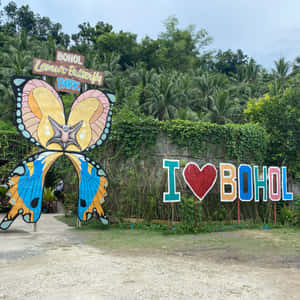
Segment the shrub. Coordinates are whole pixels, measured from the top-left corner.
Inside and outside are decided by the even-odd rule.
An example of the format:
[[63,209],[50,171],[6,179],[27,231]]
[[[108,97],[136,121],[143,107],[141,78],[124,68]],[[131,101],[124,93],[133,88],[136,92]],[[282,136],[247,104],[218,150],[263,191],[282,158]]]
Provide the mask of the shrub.
[[283,206],[280,212],[279,219],[281,224],[284,225],[295,225],[297,221],[296,215],[294,211],[287,206]]
[[42,208],[44,212],[56,212],[55,198],[54,193],[51,188],[52,187],[47,187],[49,188],[44,188],[43,197]]
[[0,212],[5,212],[9,210],[9,205],[7,200],[8,200],[6,195],[7,189],[5,187],[1,186],[0,189]]
[[183,224],[188,225],[193,225],[201,221],[202,218],[200,213],[202,209],[201,205],[200,207],[198,206],[202,204],[199,200],[197,203],[197,207],[195,211],[195,203],[194,196],[186,196],[182,195],[182,197],[181,201],[179,205],[179,217]]

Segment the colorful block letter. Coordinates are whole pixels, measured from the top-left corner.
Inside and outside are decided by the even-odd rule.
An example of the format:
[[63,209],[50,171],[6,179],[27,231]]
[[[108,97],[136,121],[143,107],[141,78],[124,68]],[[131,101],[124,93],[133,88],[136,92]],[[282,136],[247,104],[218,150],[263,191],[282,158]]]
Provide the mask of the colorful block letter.
[[[253,186],[252,188],[253,183],[252,174],[252,167],[246,164],[241,164],[239,167],[238,171],[239,191],[239,197],[241,201],[251,201],[253,198]],[[246,175],[247,179],[248,180],[244,180]]]
[[284,167],[282,167],[282,200],[286,201],[287,200],[293,200],[293,193],[291,192],[287,192],[287,169],[284,165]]
[[163,162],[163,168],[168,168],[168,190],[167,194],[165,191],[163,194],[163,202],[180,202],[180,192],[176,192],[175,170],[175,169],[179,169],[179,161],[177,160],[172,160],[164,159]]
[[269,167],[268,178],[269,176],[269,198],[273,201],[280,201],[281,197],[281,186],[280,181],[281,183],[280,174],[280,168],[278,167]]
[[[220,186],[221,202],[232,202],[236,199],[237,193],[236,173],[236,169],[234,165],[229,163],[220,163]],[[227,187],[231,187],[230,192],[226,191],[226,185]],[[225,175],[225,172],[229,173],[227,174],[229,175]]]
[[263,189],[263,201],[267,201],[267,167],[265,166],[263,166],[263,179],[261,180],[259,179],[258,166],[254,166],[254,183],[255,189],[254,187],[255,193],[255,202],[259,202],[259,189]]

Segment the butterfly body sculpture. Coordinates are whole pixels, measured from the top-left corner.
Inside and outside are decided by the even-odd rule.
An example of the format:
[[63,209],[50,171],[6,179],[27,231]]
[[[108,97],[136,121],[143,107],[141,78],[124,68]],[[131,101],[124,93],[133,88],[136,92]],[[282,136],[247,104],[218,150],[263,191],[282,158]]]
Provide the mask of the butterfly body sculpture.
[[81,94],[74,102],[71,108],[68,120],[66,123],[63,104],[58,94],[48,83],[42,80],[15,76],[10,80],[17,102],[16,107],[16,119],[18,130],[27,139],[44,150],[31,156],[22,162],[11,172],[8,182],[9,189],[7,193],[12,208],[0,224],[0,228],[4,230],[8,229],[18,215],[22,215],[24,220],[29,223],[34,223],[39,220],[41,213],[43,187],[45,176],[50,167],[60,156],[65,155],[71,160],[77,172],[79,181],[78,218],[82,221],[88,221],[95,213],[105,223],[107,223],[102,206],[107,195],[108,178],[101,166],[87,157],[84,152],[91,150],[105,142],[110,132],[112,116],[112,107],[115,100],[113,95],[97,90],[89,90]]

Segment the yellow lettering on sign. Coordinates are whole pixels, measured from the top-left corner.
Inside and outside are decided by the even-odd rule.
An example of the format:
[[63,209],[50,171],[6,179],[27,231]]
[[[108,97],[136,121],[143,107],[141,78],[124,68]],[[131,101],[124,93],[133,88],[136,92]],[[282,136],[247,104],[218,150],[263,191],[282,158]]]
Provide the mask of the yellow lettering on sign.
[[41,62],[40,60],[36,60],[36,64],[34,66],[34,70],[37,72],[41,72],[39,68],[39,66]]

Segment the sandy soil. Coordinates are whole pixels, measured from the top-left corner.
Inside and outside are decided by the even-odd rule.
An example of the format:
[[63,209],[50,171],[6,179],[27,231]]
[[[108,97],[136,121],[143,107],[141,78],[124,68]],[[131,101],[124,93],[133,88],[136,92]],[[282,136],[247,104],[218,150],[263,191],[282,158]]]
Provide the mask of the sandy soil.
[[65,225],[54,219],[53,215],[43,215],[38,225],[38,232],[34,233],[31,225],[26,224],[19,218],[7,233],[0,230],[0,299],[67,299],[132,299],[277,299],[300,299],[300,268],[268,267],[235,263],[229,264],[218,263],[204,257],[195,259],[191,256],[162,254],[157,255],[145,254],[134,255],[127,253],[110,253],[106,250],[95,248],[85,245],[80,234],[71,230]]

